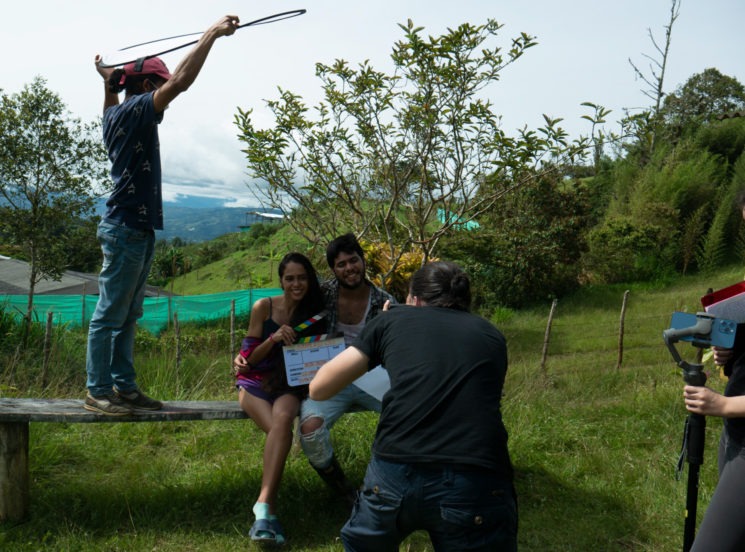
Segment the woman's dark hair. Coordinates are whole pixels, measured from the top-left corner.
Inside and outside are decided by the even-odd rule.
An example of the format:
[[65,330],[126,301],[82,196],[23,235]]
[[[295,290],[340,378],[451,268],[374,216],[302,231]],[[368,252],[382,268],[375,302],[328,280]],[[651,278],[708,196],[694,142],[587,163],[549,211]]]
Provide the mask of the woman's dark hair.
[[412,276],[410,283],[410,294],[422,300],[429,306],[436,306],[465,311],[469,311],[471,300],[470,280],[464,271],[455,263],[442,261],[427,263]]
[[326,257],[329,267],[333,270],[334,264],[337,257],[340,253],[352,254],[356,254],[364,261],[364,253],[357,239],[353,233],[347,233],[347,234],[337,237],[328,244],[326,252]]
[[152,80],[156,85],[166,81],[159,76],[146,74],[129,75],[125,76],[124,68],[117,68],[111,74],[108,81],[108,88],[111,93],[119,93],[124,90],[127,95],[134,95],[144,93],[144,80]]
[[289,263],[296,263],[302,265],[306,272],[308,280],[308,291],[300,302],[293,314],[290,325],[295,325],[323,311],[325,307],[324,301],[317,274],[310,260],[303,254],[296,252],[292,252],[285,255],[278,265],[278,273],[281,281],[286,268]]

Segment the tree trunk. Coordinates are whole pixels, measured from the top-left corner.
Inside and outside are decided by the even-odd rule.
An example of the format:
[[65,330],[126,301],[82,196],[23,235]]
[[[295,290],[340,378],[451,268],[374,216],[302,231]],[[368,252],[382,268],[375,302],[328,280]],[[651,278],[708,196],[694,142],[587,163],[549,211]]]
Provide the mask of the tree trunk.
[[28,294],[27,309],[24,319],[24,329],[22,337],[22,341],[24,348],[27,343],[30,335],[33,310],[33,301],[35,290],[35,286],[37,282],[37,276],[38,272],[35,265],[34,256],[32,253],[32,260],[30,264],[29,290]]

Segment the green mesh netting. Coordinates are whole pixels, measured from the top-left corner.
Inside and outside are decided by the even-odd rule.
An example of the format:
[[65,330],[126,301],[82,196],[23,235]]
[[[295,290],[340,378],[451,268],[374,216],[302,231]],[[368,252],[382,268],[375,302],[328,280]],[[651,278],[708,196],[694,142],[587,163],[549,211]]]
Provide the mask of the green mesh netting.
[[[176,296],[146,297],[144,301],[144,314],[138,321],[138,325],[155,334],[166,328],[176,313],[180,323],[195,321],[207,321],[226,318],[230,316],[232,300],[235,301],[235,317],[248,315],[254,302],[260,298],[282,294],[281,288],[267,288],[191,296]],[[34,320],[46,321],[48,311],[53,313],[53,324],[87,325],[96,306],[99,297],[95,295],[36,295],[33,300]],[[0,308],[20,318],[25,314],[29,297],[25,295],[1,295],[0,300]]]

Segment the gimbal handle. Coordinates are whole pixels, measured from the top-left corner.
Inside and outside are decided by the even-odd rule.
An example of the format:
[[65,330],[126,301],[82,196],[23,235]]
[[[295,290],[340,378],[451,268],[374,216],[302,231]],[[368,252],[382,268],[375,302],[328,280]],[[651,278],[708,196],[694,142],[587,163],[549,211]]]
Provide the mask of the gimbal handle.
[[667,346],[677,365],[682,369],[684,380],[688,385],[701,386],[705,385],[707,379],[702,364],[690,363],[682,359],[674,344],[683,338],[691,336],[694,338],[692,345],[702,348],[710,345],[703,341],[696,341],[695,336],[705,336],[710,335],[714,317],[703,313],[698,313],[696,325],[685,328],[675,329],[671,328],[663,331],[663,338]]

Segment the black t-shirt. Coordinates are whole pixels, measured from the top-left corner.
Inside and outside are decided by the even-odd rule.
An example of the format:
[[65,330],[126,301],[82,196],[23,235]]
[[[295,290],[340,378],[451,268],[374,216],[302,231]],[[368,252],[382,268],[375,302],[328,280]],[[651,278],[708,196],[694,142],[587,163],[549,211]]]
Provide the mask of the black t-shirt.
[[397,306],[371,320],[353,345],[370,358],[369,368],[382,364],[389,373],[392,386],[383,398],[381,415],[373,448],[374,455],[391,461],[409,463],[442,463],[484,468],[499,471],[511,477],[512,471],[507,446],[507,433],[502,421],[500,405],[507,364],[507,352],[505,338],[490,322],[466,312],[438,307]]

